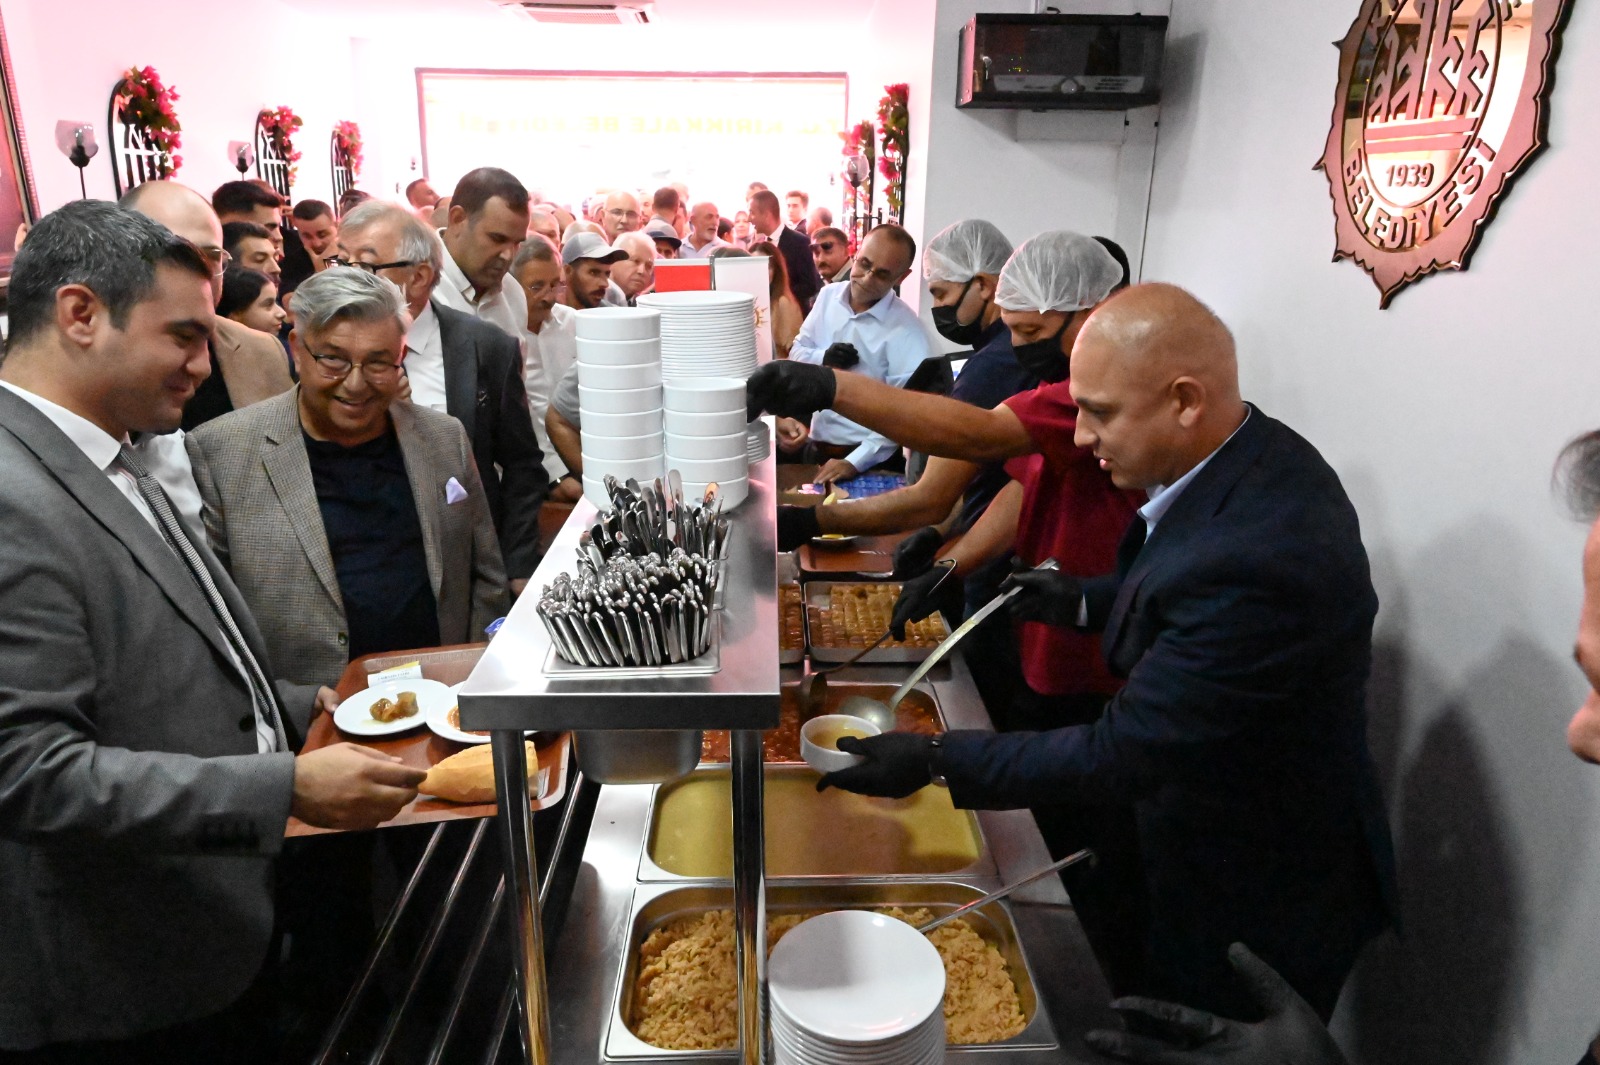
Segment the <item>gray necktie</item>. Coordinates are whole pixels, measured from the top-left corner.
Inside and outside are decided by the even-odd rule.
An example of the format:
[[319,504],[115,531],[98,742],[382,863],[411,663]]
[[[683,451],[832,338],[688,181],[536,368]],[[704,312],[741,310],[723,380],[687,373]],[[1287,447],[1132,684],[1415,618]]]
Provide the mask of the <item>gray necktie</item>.
[[149,506],[168,544],[185,564],[191,578],[205,597],[222,631],[243,667],[259,712],[272,727],[280,751],[288,751],[290,746],[276,712],[272,689],[237,625],[226,603],[199,554],[172,510],[169,500],[157,480],[125,445],[119,452],[119,461],[134,478],[139,491]]

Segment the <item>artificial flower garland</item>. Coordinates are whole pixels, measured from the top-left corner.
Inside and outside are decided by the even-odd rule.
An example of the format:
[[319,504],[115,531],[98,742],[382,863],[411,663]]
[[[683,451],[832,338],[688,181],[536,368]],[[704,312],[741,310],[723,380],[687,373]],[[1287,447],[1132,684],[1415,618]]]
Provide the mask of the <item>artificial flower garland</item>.
[[903,219],[905,161],[909,151],[908,85],[900,83],[886,86],[878,110],[878,121],[882,145],[878,168],[886,181],[885,195],[892,218],[897,222]]
[[348,162],[352,185],[358,180],[363,161],[361,132],[358,123],[351,121],[341,121],[335,125],[334,138],[335,145]]
[[153,66],[128,68],[115,88],[116,112],[118,121],[140,132],[142,138],[160,152],[154,161],[156,179],[170,178],[182,166],[182,157],[175,152],[181,147],[181,126],[176,115],[174,103],[180,97],[175,88],[165,85]]
[[275,153],[288,162],[288,183],[293,184],[301,154],[293,145],[293,135],[303,127],[303,120],[285,105],[275,109],[263,108],[258,115],[258,123],[268,139]]

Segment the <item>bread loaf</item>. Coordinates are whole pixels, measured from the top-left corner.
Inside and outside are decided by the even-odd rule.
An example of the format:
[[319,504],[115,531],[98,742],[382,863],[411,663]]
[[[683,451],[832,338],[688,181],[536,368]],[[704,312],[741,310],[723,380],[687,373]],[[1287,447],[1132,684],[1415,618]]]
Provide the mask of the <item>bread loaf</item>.
[[[422,793],[450,801],[465,803],[482,803],[495,801],[496,795],[491,744],[477,745],[442,760],[432,767],[418,789]],[[529,793],[533,797],[538,785],[538,761],[534,743],[524,743],[529,774]]]

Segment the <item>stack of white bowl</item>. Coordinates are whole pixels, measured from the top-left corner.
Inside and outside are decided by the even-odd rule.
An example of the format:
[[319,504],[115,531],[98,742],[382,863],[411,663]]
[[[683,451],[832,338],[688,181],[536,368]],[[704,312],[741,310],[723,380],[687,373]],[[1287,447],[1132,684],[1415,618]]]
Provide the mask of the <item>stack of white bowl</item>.
[[[642,295],[637,303],[660,311],[663,376],[667,381],[690,377],[734,377],[746,380],[757,368],[757,353],[754,298],[748,293],[728,291],[683,291]],[[756,462],[770,453],[770,433],[764,424],[750,423],[746,431],[745,452],[748,462]]]
[[945,972],[937,949],[921,933],[897,919],[868,911],[836,911],[805,920],[784,936],[772,950],[769,962],[770,1016],[775,1065],[935,1065],[945,1060],[946,1040],[943,1012]]
[[748,474],[745,381],[743,377],[691,377],[666,380],[663,388],[666,464],[669,470],[677,470],[682,479],[686,499],[702,495],[708,483],[716,483],[725,510],[736,506],[746,498],[749,489]]
[[606,308],[579,311],[576,317],[576,344],[584,495],[599,508],[611,505],[603,480],[608,473],[624,481],[632,477],[644,482],[664,475],[664,454],[660,314],[645,308]]

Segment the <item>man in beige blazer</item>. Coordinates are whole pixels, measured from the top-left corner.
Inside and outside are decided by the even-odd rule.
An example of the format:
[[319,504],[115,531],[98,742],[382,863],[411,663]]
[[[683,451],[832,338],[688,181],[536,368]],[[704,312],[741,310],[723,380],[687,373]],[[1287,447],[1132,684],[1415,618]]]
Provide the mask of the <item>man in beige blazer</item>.
[[[288,390],[292,385],[286,355],[277,338],[224,318],[216,318],[211,348],[212,375],[200,385],[184,412],[183,428],[187,430],[230,410],[239,409]],[[212,287],[215,303],[221,300],[223,271],[226,265],[221,223],[208,201],[195,191],[173,181],[152,181],[139,184],[122,198],[121,205],[156,221],[197,246],[213,268]]]
[[308,698],[290,704],[311,706],[311,688],[334,683],[349,660],[366,653],[481,640],[484,627],[507,609],[507,584],[493,522],[465,431],[452,416],[397,402],[406,325],[401,294],[393,284],[355,267],[333,267],[305,281],[297,291],[297,328],[290,338],[302,381],[296,389],[217,419],[188,435],[186,442],[201,496],[207,538],[251,606],[281,680],[308,686]]

